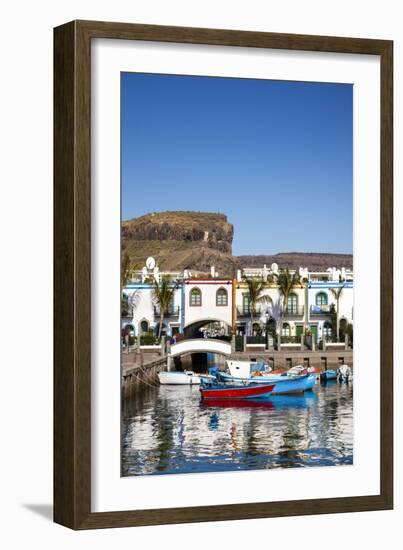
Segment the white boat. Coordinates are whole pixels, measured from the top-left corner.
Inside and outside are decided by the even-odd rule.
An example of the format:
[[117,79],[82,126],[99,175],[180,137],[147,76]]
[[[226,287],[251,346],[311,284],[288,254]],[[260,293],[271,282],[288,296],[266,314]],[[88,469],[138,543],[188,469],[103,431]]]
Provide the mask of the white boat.
[[241,378],[248,378],[252,376],[256,373],[260,373],[260,375],[266,375],[270,373],[272,369],[270,366],[264,363],[257,362],[245,361],[226,360],[226,365],[231,376]]
[[201,383],[200,376],[196,374],[192,371],[171,371],[167,372],[162,372],[158,373],[159,383],[162,385],[196,385]]
[[340,381],[351,381],[353,376],[352,369],[347,364],[343,364],[338,368],[337,372],[337,376]]
[[[275,377],[281,375],[275,375],[271,374],[272,368],[268,365],[262,362],[240,361],[226,360],[227,369],[231,376],[239,378],[243,378],[267,376]],[[287,376],[289,377],[305,375],[305,374],[315,372],[314,367],[307,368],[302,365],[296,365],[290,368],[283,376]]]
[[287,376],[299,376],[305,373],[310,372],[315,372],[315,370],[311,367],[306,368],[305,366],[301,365],[296,365],[292,367],[287,371]]

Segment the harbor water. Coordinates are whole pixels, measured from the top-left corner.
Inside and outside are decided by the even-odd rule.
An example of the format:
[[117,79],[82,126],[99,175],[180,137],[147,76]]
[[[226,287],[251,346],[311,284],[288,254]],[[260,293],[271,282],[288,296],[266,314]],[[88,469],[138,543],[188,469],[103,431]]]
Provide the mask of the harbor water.
[[351,465],[353,461],[353,384],[341,384],[335,381],[323,385],[318,381],[313,391],[300,395],[274,396],[262,401],[201,402],[199,386],[149,386],[122,401],[122,476],[160,474],[173,474],[261,469],[333,466]]

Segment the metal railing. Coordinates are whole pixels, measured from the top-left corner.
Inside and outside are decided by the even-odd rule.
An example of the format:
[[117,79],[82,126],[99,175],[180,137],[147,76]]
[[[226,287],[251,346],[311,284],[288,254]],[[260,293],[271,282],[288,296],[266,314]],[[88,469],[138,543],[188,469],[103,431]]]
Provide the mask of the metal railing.
[[301,336],[288,335],[286,336],[282,335],[281,338],[281,344],[300,344],[301,342]]
[[122,342],[126,345],[127,344],[131,347],[139,344],[140,346],[155,345],[160,345],[160,341],[157,336],[156,336],[152,334],[143,334],[145,335],[140,335],[140,337],[136,336],[128,336],[128,338],[122,338]]
[[286,307],[283,313],[285,317],[296,316],[302,316],[304,313],[304,306],[296,306],[292,307]]
[[336,335],[328,334],[327,334],[322,337],[322,339],[327,343],[337,343],[337,339]]
[[331,315],[332,311],[331,310],[331,306],[329,305],[324,305],[318,306],[312,305],[310,308],[310,315],[313,316]]
[[247,344],[266,344],[266,337],[264,336],[260,336],[260,335],[258,336],[247,336]]
[[122,307],[121,314],[122,319],[126,319],[131,318],[133,317],[133,313],[132,309],[123,309]]
[[[249,316],[250,318],[251,312],[251,308],[249,307],[237,307],[237,315],[241,317],[244,316]],[[254,316],[257,316],[261,314],[262,313],[262,309],[259,305],[253,313]]]
[[[169,308],[165,313],[164,311],[164,317],[166,318],[171,317],[175,317],[179,316],[180,311],[180,307],[178,306],[176,307]],[[159,307],[158,306],[154,306],[154,316],[156,317],[160,317],[161,315],[161,311]]]

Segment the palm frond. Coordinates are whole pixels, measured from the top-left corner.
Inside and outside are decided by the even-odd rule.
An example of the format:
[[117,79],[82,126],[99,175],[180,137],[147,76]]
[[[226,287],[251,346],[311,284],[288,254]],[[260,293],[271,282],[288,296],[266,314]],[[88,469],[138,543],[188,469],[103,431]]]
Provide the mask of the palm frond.
[[288,267],[284,268],[277,274],[275,276],[276,282],[280,293],[283,297],[284,301],[286,301],[292,290],[297,286],[301,284],[300,277],[297,272],[291,273]]
[[331,288],[329,289],[333,296],[336,300],[337,301],[339,300],[343,292],[344,288],[345,285],[342,285],[342,286],[336,289]]
[[163,277],[160,281],[154,280],[153,284],[152,297],[153,301],[155,305],[159,306],[160,310],[164,312],[167,312],[174,296],[175,291],[178,287],[178,281],[173,282],[167,278]]
[[246,277],[245,281],[247,285],[249,298],[249,306],[252,314],[256,312],[256,305],[259,303],[263,304],[270,302],[270,296],[263,294],[266,287],[266,284],[263,278],[250,277]]

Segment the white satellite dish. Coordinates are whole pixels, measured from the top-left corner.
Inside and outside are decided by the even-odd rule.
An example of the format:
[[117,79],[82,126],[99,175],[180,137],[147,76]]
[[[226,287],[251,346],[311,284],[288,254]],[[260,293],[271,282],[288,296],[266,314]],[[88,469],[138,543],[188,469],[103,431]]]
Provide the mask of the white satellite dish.
[[151,270],[155,268],[156,263],[155,259],[152,257],[148,257],[146,261],[146,265],[147,269]]
[[272,262],[271,267],[272,272],[276,273],[278,270],[278,265],[277,263],[273,263]]

